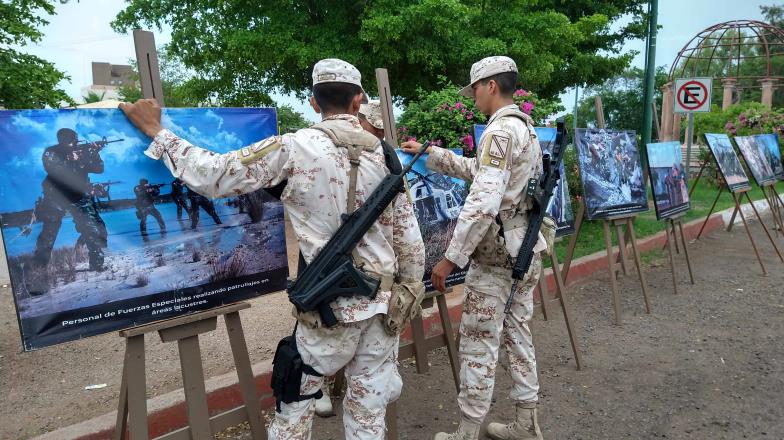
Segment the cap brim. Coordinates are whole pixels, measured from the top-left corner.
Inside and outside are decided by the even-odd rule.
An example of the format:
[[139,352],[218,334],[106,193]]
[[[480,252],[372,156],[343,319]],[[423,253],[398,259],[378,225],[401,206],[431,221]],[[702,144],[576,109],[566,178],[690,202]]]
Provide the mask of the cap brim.
[[470,84],[460,89],[459,94],[462,96],[473,98],[475,97],[474,93],[473,84]]
[[369,100],[368,94],[367,94],[362,86],[360,86],[361,90],[362,90],[363,96],[362,104],[366,104],[370,101]]

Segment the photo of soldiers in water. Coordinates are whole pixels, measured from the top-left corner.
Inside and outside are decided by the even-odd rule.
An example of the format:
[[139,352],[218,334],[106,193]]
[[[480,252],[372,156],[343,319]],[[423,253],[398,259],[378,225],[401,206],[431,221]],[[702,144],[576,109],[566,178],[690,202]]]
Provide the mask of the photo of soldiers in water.
[[655,208],[658,220],[670,218],[685,212],[690,208],[690,204],[687,183],[687,177],[683,162],[680,142],[674,141],[647,144],[649,174],[655,203]]
[[577,129],[575,137],[586,209],[587,219],[596,219],[647,211],[647,197],[635,132],[604,129]]
[[[212,200],[192,190],[168,171],[163,164],[143,155],[152,140],[133,128],[119,110],[110,109],[0,111],[0,160],[7,176],[0,185],[0,221],[24,348],[28,350],[222,305],[284,288],[288,273],[282,203],[262,190],[240,197]],[[275,109],[213,109],[164,109],[163,125],[186,139],[222,154],[276,134]]]
[[741,164],[729,137],[725,134],[706,133],[704,136],[709,148],[717,163],[723,178],[731,191],[750,188],[750,182]]
[[[468,188],[465,181],[434,172],[426,168],[427,154],[423,154],[417,161],[407,176],[408,190],[425,244],[426,259],[425,264],[425,273],[423,279],[427,290],[433,290],[431,278],[433,268],[443,257],[449,244],[461,210],[468,193]],[[457,269],[447,279],[446,285],[451,286],[463,283],[466,271]],[[402,163],[408,163],[412,157],[398,149],[398,156]]]
[[773,175],[780,180],[784,180],[784,161],[782,161],[782,152],[779,143],[779,136],[772,133],[768,134],[755,135],[753,136],[762,152],[762,154],[769,162],[773,171]]
[[763,186],[767,184],[774,183],[777,179],[773,166],[774,160],[769,156],[771,153],[764,144],[758,143],[756,136],[735,136],[734,139],[752,175],[759,186]]
[[[547,214],[555,220],[557,225],[556,234],[557,237],[568,235],[574,233],[574,215],[568,185],[559,180],[554,190],[553,195],[547,208]],[[544,153],[550,153],[555,142],[556,130],[554,127],[534,127],[541,146]],[[481,136],[486,126],[485,124],[474,124],[474,133],[475,145]],[[565,167],[562,161],[560,172],[563,179],[566,177]]]

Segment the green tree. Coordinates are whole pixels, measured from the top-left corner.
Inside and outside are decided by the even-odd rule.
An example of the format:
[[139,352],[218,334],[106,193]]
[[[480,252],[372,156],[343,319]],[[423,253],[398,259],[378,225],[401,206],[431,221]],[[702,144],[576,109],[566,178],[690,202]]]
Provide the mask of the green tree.
[[[164,101],[167,107],[190,107],[220,105],[220,102],[215,102],[208,97],[201,99],[191,89],[189,81],[193,76],[177,58],[171,56],[171,52],[166,45],[157,49],[160,78]],[[129,63],[135,71],[131,78],[135,84],[122,86],[118,92],[120,99],[126,102],[134,102],[143,97],[139,85],[139,78],[136,60],[129,59]]]
[[61,89],[57,88],[57,84],[64,79],[69,79],[64,73],[56,69],[53,64],[38,57],[20,52],[11,48],[12,45],[23,46],[40,41],[43,36],[39,28],[49,23],[44,17],[54,14],[54,0],[7,0],[0,3],[0,106],[10,109],[25,108],[59,107],[62,101],[73,104],[69,96]]
[[784,29],[784,5],[773,5],[769,6],[761,6],[760,9],[766,22],[773,25],[778,27]]
[[282,134],[293,132],[297,130],[311,126],[313,124],[307,119],[306,119],[302,113],[296,111],[291,107],[287,105],[280,105],[276,107],[279,133]]
[[[275,90],[304,97],[311,86],[310,69],[318,59],[328,56],[341,58],[353,63],[364,73],[364,84],[369,91],[375,88],[374,67],[388,66],[393,92],[404,101],[416,98],[418,88],[431,91],[439,86],[438,77],[444,76],[453,84],[467,83],[471,64],[484,56],[506,54],[514,58],[521,68],[521,80],[525,88],[535,90],[544,98],[553,98],[565,88],[575,85],[597,85],[623,71],[635,54],[619,54],[622,42],[645,36],[644,0],[528,0],[512,2],[493,2],[473,0],[382,0],[371,2],[333,0],[297,2],[228,0],[217,2],[213,0],[131,0],[112,24],[117,31],[125,31],[137,27],[170,26],[172,30],[171,50],[196,76],[188,81],[189,89],[202,99],[219,96],[226,105],[255,105],[272,103],[269,93]],[[627,24],[617,29],[611,24],[620,17],[628,17]]]
[[[583,91],[583,98],[578,102],[577,122],[579,127],[596,126],[595,96],[601,96],[606,128],[616,129],[635,130],[641,134],[643,121],[644,99],[643,92],[644,70],[634,67],[626,70],[621,74],[609,80],[601,86],[589,88]],[[654,100],[661,109],[661,86],[668,81],[665,67],[661,66],[656,69],[654,95]]]

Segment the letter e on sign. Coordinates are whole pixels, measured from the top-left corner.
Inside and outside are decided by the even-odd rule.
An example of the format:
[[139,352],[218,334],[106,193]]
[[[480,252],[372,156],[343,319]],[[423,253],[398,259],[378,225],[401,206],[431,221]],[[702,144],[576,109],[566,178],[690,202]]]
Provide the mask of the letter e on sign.
[[712,84],[712,78],[683,78],[675,80],[674,113],[681,113],[709,112],[711,106]]

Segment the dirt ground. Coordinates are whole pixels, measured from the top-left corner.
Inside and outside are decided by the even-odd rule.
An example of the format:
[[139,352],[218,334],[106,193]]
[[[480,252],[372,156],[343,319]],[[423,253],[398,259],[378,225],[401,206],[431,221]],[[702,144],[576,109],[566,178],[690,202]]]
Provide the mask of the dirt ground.
[[[784,344],[784,267],[755,223],[753,228],[770,275],[763,277],[742,228],[729,233],[718,231],[690,246],[697,284],[689,285],[685,266],[679,267],[680,295],[673,295],[669,263],[665,253],[656,253],[644,270],[651,292],[652,314],[646,316],[637,278],[622,278],[624,326],[614,326],[607,272],[570,289],[571,303],[582,349],[584,369],[577,372],[561,313],[554,313],[546,323],[538,313],[533,326],[540,376],[540,420],[545,440],[584,439],[784,439]],[[404,388],[399,407],[400,439],[430,439],[437,431],[454,430],[459,419],[455,390],[444,350],[432,354],[430,373],[419,375],[411,361],[402,362]],[[494,406],[487,420],[510,420],[515,411],[507,397],[512,384],[506,372],[499,369]],[[313,440],[343,439],[340,416],[316,420]],[[249,433],[240,427],[222,433],[221,438],[250,439]],[[784,239],[779,235],[778,244],[784,249]]]
[[[681,295],[673,296],[667,258],[656,258],[644,269],[652,297],[653,313],[645,316],[638,284],[632,276],[622,280],[625,323],[622,327],[612,326],[612,312],[607,274],[603,273],[569,290],[586,369],[576,372],[562,319],[556,312],[547,323],[538,314],[533,326],[538,353],[541,384],[541,422],[546,439],[655,438],[693,439],[784,438],[784,367],[784,348],[780,342],[784,335],[784,269],[756,224],[752,225],[770,275],[762,277],[743,230],[717,232],[690,246],[698,285],[686,285],[685,267],[679,272]],[[0,290],[0,386],[4,405],[0,406],[0,439],[26,438],[111,411],[117,403],[123,352],[123,341],[113,333],[23,354],[9,288]],[[458,418],[454,387],[444,353],[433,353],[431,373],[418,376],[410,361],[403,363],[404,386],[399,423],[402,439],[430,439],[436,431],[452,429]],[[282,293],[251,300],[254,307],[242,314],[252,362],[270,358],[277,340],[290,330],[289,304]],[[148,396],[154,396],[181,387],[176,347],[151,336],[147,338]],[[206,376],[228,373],[231,357],[221,329],[201,339]],[[506,397],[511,383],[500,369],[496,404],[489,417],[493,419],[512,417],[512,406]],[[342,439],[339,417],[318,421],[314,440]],[[223,434],[222,438],[249,438],[240,428]],[[108,387],[86,392],[84,386],[105,383]],[[290,261],[296,256],[294,246],[290,246]]]

